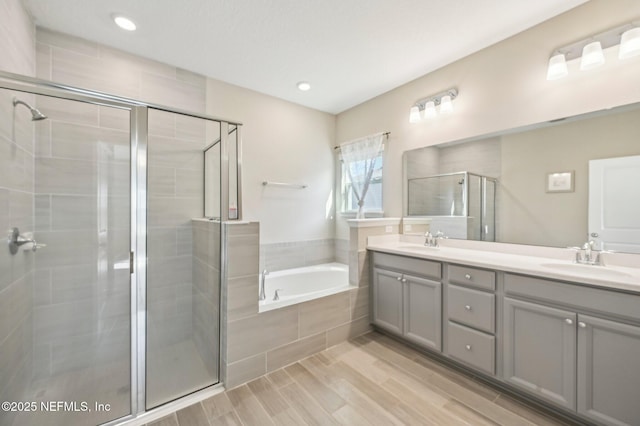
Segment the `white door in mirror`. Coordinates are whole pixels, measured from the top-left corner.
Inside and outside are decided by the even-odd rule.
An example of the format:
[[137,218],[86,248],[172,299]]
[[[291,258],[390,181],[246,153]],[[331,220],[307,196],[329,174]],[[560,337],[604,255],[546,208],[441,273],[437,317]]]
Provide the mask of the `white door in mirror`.
[[633,253],[640,253],[640,184],[640,155],[623,157],[594,160],[589,161],[589,202],[588,217],[589,234],[597,244],[594,248]]

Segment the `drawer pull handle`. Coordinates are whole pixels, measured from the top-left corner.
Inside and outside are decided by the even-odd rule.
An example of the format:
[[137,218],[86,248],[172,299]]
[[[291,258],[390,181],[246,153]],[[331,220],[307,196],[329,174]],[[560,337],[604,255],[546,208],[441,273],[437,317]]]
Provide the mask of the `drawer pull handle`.
[[566,321],[565,322],[570,325],[574,324],[573,323],[573,320],[568,318],[564,320]]
[[401,276],[397,277],[397,281],[401,281],[403,279],[400,277]]
[[582,322],[578,322],[578,326],[581,328],[586,328],[586,323]]
[[467,351],[471,351],[472,350],[472,346],[467,344],[465,347]]
[[472,276],[469,274],[465,274],[465,278],[468,280],[471,280]]
[[465,310],[470,311],[472,311],[472,307],[470,305],[466,305],[464,306]]
[[408,282],[407,281],[406,277],[405,279],[404,277],[401,281],[404,283]]

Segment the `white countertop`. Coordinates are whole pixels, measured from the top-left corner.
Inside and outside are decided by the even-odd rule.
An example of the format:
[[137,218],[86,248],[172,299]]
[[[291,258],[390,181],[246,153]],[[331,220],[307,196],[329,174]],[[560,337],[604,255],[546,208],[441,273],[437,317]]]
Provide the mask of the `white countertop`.
[[367,249],[387,253],[412,257],[467,265],[571,282],[640,293],[640,255],[609,253],[602,254],[606,266],[580,265],[572,262],[576,252],[565,249],[457,240],[441,240],[440,247],[436,248],[424,247],[424,237],[399,235],[368,237]]

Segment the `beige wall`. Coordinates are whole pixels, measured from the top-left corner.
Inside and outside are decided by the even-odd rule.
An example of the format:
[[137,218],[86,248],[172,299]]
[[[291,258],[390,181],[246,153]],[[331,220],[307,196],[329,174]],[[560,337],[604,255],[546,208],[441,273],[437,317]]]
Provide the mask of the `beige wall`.
[[[244,123],[242,128],[243,156],[242,163],[243,219],[261,222],[261,244],[267,244],[291,241],[312,240],[332,238],[334,234],[333,205],[333,150],[335,131],[335,116],[215,80],[209,79],[207,86],[207,113],[216,116],[230,117]],[[262,182],[267,180],[309,185],[306,189],[263,187]]]
[[[570,74],[567,78],[550,82],[546,80],[546,69],[550,53],[557,48],[640,16],[640,2],[633,0],[594,0],[497,44],[424,76],[338,115],[336,126],[337,143],[379,131],[391,131],[386,150],[384,185],[384,208],[386,216],[399,216],[402,212],[402,153],[406,150],[469,137],[639,101],[640,97],[640,86],[637,82],[640,74],[640,60],[636,58],[623,61],[614,60],[595,70]],[[455,110],[453,114],[430,121],[412,124],[408,121],[409,109],[416,100],[453,86],[457,87],[460,93],[454,104]],[[344,238],[348,231],[343,221],[337,221],[337,236]]]

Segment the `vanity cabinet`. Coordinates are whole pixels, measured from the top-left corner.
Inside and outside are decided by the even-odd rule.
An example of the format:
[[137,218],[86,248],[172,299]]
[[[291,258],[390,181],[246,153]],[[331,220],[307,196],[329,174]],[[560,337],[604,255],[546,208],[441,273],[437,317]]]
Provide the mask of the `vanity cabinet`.
[[373,258],[374,263],[372,281],[373,300],[372,319],[373,324],[385,330],[398,335],[413,343],[432,350],[441,351],[442,344],[441,297],[441,282],[437,281],[441,276],[441,265],[437,262],[425,261],[378,253],[374,253]]
[[611,425],[640,425],[640,406],[637,393],[640,388],[640,326],[631,323],[640,323],[640,296],[609,291],[514,274],[505,274],[504,318],[503,375],[506,382],[602,424]]

